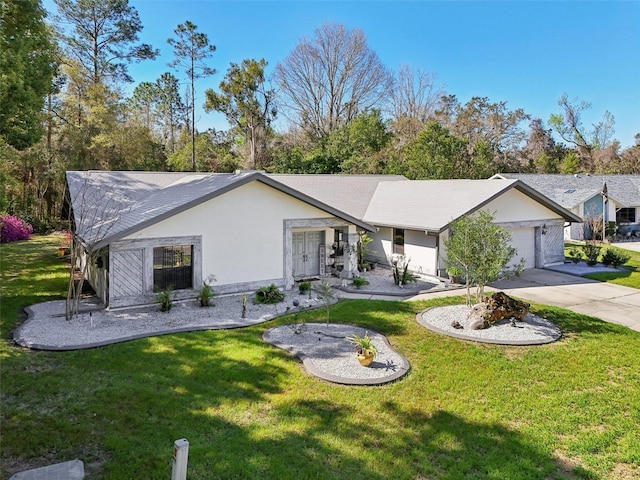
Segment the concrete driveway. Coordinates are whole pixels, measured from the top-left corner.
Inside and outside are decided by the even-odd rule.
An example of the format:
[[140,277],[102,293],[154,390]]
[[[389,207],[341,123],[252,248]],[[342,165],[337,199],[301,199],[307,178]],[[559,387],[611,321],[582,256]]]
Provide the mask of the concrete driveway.
[[640,290],[628,287],[595,281],[572,275],[541,269],[528,269],[519,277],[509,280],[492,283],[491,287],[501,290],[510,295],[537,303],[561,307],[579,313],[593,316],[612,323],[626,326],[640,332]]
[[612,246],[635,251],[640,252],[640,242],[616,242],[618,243],[613,243]]

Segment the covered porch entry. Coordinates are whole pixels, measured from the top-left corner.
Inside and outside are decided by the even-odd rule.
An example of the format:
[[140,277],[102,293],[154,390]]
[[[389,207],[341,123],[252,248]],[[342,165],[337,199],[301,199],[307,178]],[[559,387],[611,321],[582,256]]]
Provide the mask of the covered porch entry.
[[323,229],[322,231],[296,231],[292,232],[292,260],[293,276],[295,280],[314,278],[324,275],[326,272],[325,266],[326,262],[326,246],[325,237],[326,233]]
[[[339,263],[344,266],[340,272],[342,276],[350,279],[357,265],[356,247],[359,237],[357,233],[356,226],[338,218],[325,218],[321,219],[300,219],[284,220],[284,259],[285,289],[292,289],[296,280],[324,277],[329,273],[328,269],[334,269],[337,260],[336,251],[333,247],[335,237],[339,235],[344,240],[344,246]],[[348,247],[353,244],[353,248]]]

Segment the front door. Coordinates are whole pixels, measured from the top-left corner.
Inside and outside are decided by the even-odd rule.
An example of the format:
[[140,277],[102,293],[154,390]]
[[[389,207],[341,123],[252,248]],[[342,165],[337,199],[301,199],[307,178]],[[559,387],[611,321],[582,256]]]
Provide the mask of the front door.
[[292,233],[292,246],[293,274],[294,278],[306,278],[319,276],[320,270],[320,261],[319,254],[320,248],[323,238],[324,232],[319,231],[313,232],[296,232]]

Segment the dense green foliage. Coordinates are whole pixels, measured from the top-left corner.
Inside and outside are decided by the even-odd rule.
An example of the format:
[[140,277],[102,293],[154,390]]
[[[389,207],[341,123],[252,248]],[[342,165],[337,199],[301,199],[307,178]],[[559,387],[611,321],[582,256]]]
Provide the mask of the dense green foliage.
[[60,298],[66,287],[65,263],[54,255],[60,238],[38,236],[29,241],[0,246],[2,302],[0,351],[2,382],[0,477],[5,478],[22,469],[78,458],[84,462],[88,479],[170,478],[173,440],[184,437],[190,441],[189,479],[239,478],[400,479],[428,478],[438,480],[501,478],[511,480],[635,478],[640,474],[640,421],[639,334],[623,327],[556,308],[532,305],[532,311],[555,322],[563,331],[562,340],[545,346],[513,347],[464,342],[425,330],[415,320],[416,313],[428,307],[464,300],[457,298],[418,302],[346,301],[331,307],[333,319],[385,334],[393,347],[409,360],[412,370],[399,381],[379,387],[340,386],[322,381],[306,373],[294,357],[260,340],[266,329],[285,323],[322,321],[325,312],[316,310],[243,329],[178,334],[138,340],[84,351],[38,352],[14,347],[9,332],[23,319],[22,308],[33,303]]
[[43,119],[42,112],[46,95],[52,92],[52,82],[56,69],[57,52],[52,30],[45,22],[46,13],[38,0],[23,0],[19,1],[3,1],[0,5],[0,103],[0,145],[3,141],[17,149],[22,150],[35,144],[43,134],[42,123]]

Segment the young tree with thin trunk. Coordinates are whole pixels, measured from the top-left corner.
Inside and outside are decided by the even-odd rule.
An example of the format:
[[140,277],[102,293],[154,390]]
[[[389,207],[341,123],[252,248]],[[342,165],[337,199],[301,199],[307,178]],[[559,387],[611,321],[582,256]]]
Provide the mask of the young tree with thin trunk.
[[205,61],[215,52],[216,47],[210,44],[207,34],[197,32],[197,26],[188,20],[186,22],[178,25],[174,32],[177,37],[168,39],[167,42],[173,47],[175,59],[168,64],[173,67],[179,67],[183,69],[189,81],[190,89],[190,97],[187,99],[191,114],[191,123],[190,127],[192,150],[192,167],[195,172],[196,168],[195,145],[195,80],[216,74],[216,70],[209,67]]
[[71,234],[70,271],[66,301],[65,317],[68,321],[78,314],[79,304],[82,294],[84,283],[92,268],[98,265],[103,252],[99,245],[117,225],[120,218],[128,212],[129,208],[118,200],[117,187],[105,195],[92,188],[92,183],[95,181],[90,172],[67,172],[67,179],[66,204],[69,225],[68,229]]
[[461,272],[465,279],[467,294],[467,304],[471,306],[471,285],[476,284],[475,300],[478,304],[484,298],[484,288],[487,284],[500,278],[504,278],[514,274],[519,274],[524,267],[524,258],[518,264],[512,265],[511,269],[507,268],[512,258],[517,254],[517,250],[510,245],[511,236],[505,228],[493,223],[494,215],[486,211],[482,210],[475,214],[463,216],[451,223],[450,229],[451,235],[444,243],[446,251],[446,269],[455,269]]

